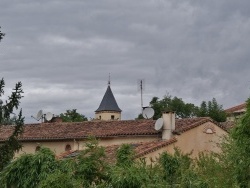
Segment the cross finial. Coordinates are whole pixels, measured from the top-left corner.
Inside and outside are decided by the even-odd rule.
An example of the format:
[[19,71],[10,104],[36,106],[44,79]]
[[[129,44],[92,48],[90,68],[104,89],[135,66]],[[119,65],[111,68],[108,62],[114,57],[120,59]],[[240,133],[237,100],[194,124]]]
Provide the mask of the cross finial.
[[110,72],[109,75],[108,86],[110,86]]

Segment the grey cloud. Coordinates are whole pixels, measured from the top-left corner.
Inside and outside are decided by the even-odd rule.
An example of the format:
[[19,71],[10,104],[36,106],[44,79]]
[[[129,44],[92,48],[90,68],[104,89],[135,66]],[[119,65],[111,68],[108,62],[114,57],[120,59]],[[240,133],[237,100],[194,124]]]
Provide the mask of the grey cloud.
[[225,108],[244,102],[249,95],[249,48],[250,14],[248,10],[249,2],[245,0],[239,2],[234,0],[210,1],[185,0],[177,1],[162,0],[132,1],[116,1],[112,0],[102,1],[38,1],[8,1],[4,0],[1,5],[0,18],[0,24],[6,35],[0,44],[1,76],[5,78],[9,89],[16,82],[22,80],[25,92],[22,106],[27,122],[32,122],[30,115],[35,113],[40,109],[49,110],[56,114],[63,112],[67,109],[74,108],[88,117],[94,117],[94,112],[99,105],[106,89],[109,73],[111,73],[111,86],[118,103],[123,112],[123,119],[134,119],[140,112],[140,94],[137,90],[137,80],[143,78],[146,82],[144,94],[144,102],[146,106],[154,95],[160,97],[168,93],[198,105],[204,100],[211,100],[214,96]]

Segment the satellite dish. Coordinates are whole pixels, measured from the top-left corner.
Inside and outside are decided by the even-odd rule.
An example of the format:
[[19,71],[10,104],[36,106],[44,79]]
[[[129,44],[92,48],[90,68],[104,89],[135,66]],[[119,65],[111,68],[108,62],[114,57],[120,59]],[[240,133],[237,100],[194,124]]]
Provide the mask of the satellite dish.
[[145,109],[144,107],[142,114],[145,119],[149,119],[153,117],[154,115],[154,109],[150,107],[146,107]]
[[53,118],[53,114],[51,112],[47,112],[45,117],[47,121],[49,121]]
[[161,129],[163,125],[163,118],[159,118],[155,123],[155,130],[157,130],[157,131]]
[[37,114],[36,119],[39,120],[42,118],[43,112],[42,110],[39,110]]

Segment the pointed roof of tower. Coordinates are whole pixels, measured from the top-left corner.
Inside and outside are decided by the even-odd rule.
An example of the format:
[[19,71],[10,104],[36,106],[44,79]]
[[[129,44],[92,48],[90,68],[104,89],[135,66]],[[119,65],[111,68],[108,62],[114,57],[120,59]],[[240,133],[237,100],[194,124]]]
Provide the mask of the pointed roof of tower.
[[105,94],[101,102],[99,108],[94,112],[107,111],[115,111],[119,112],[123,111],[119,108],[117,103],[112,92],[110,85],[110,80],[108,83],[108,86]]

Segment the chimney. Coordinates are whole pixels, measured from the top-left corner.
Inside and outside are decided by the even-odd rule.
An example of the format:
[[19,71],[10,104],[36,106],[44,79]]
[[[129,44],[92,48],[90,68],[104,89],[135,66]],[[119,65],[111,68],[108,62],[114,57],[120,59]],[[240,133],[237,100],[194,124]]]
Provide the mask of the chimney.
[[165,112],[163,112],[163,116],[162,114],[163,120],[163,124],[162,139],[165,140],[169,139],[173,136],[172,131],[176,130],[175,129],[175,112],[169,111]]

